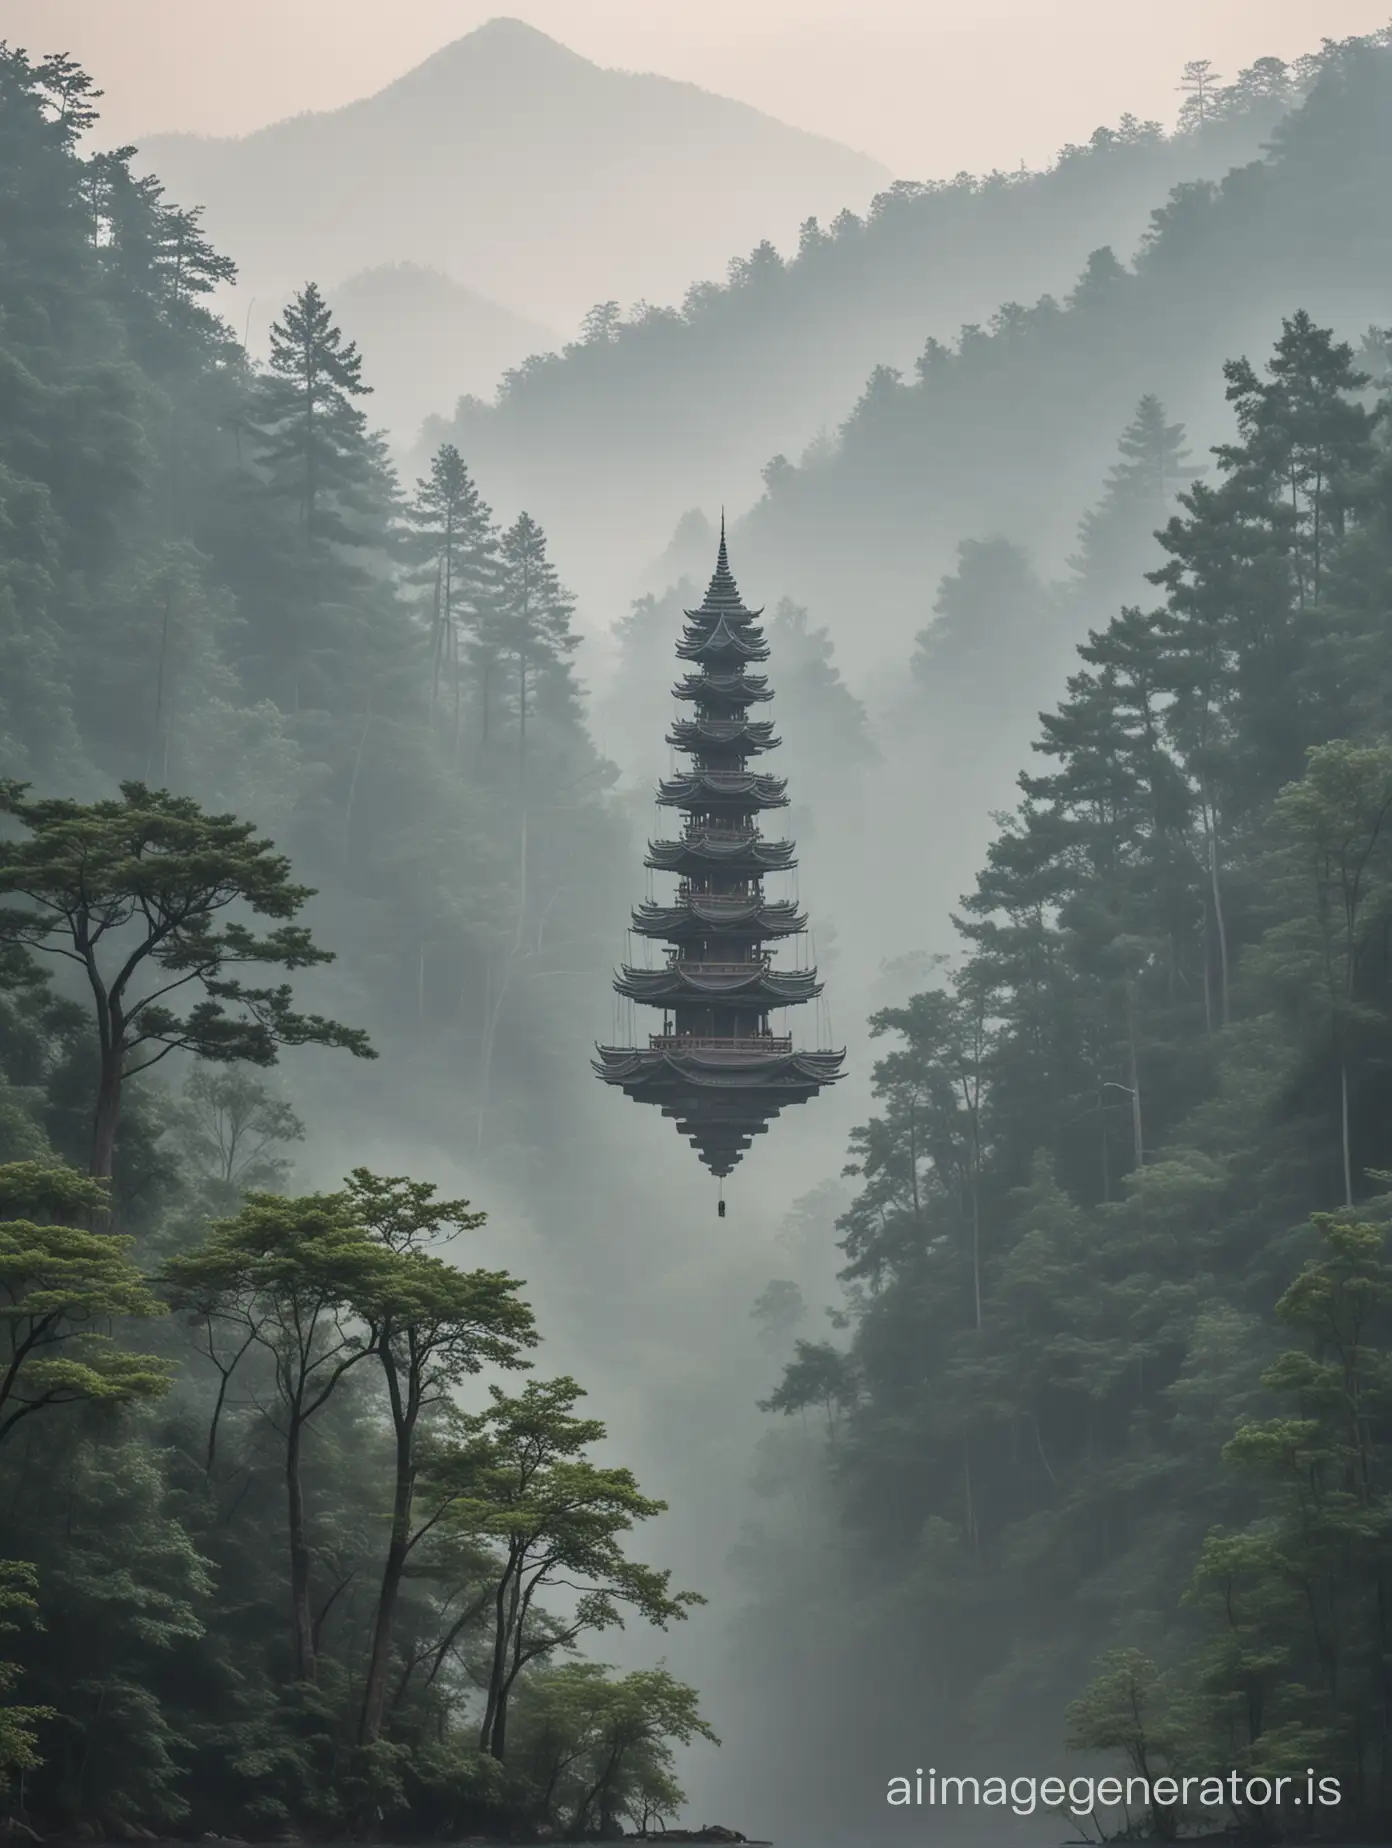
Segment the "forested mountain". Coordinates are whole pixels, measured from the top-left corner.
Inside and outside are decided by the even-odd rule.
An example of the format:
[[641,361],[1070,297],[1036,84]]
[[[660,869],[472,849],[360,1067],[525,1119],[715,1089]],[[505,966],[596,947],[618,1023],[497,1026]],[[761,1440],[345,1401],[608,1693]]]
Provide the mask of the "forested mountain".
[[[1067,294],[1100,246],[1128,262],[1146,237],[1148,219],[1175,186],[1215,180],[1255,159],[1275,126],[1315,80],[1321,59],[1288,66],[1266,58],[1223,87],[1209,86],[1201,113],[1190,97],[1176,134],[1130,117],[1063,151],[1049,171],[997,173],[924,184],[903,180],[878,195],[867,213],[805,223],[795,252],[766,228],[758,245],[730,262],[728,280],[696,282],[678,306],[655,300],[631,309],[614,286],[586,321],[580,340],[560,353],[536,356],[507,379],[496,404],[465,404],[429,440],[450,439],[555,527],[587,598],[618,600],[691,505],[744,507],[760,495],[760,472],[774,455],[803,458],[820,486],[843,424],[876,367],[912,368],[928,339],[949,342],[964,323],[983,325],[965,341],[987,378],[1002,374],[991,407],[1012,389],[984,326],[1003,303]],[[829,570],[823,552],[839,552],[833,588],[839,598],[850,575],[869,569],[878,595],[885,569],[856,512],[845,536],[795,556],[792,542],[775,551],[758,526],[754,571],[802,571],[779,581],[816,606]],[[916,526],[940,569],[983,512],[970,497],[973,476],[941,511],[930,497],[936,484],[907,473],[894,479],[894,494],[914,501]],[[959,441],[990,446],[1005,493],[1021,497],[1009,441],[986,406],[979,440],[962,398],[935,407],[932,441],[950,458]],[[1072,428],[1078,407],[1050,434],[1079,470],[1066,484],[1074,507],[1084,504],[1129,405],[1106,408],[1107,448]],[[1131,403],[1146,389],[1165,392],[1174,369],[1157,367],[1133,383]],[[1347,152],[1372,157],[1351,126]],[[898,570],[906,544],[896,541],[890,564]],[[1012,408],[1029,423],[1028,398]]]
[[[1384,1619],[1392,1458],[1392,1216],[1386,1050],[1392,994],[1392,746],[1392,412],[1387,334],[1359,356],[1302,311],[1285,319],[1269,357],[1224,366],[1229,432],[1162,531],[1149,602],[1120,609],[1088,639],[960,916],[957,953],[930,988],[877,1014],[876,1110],[851,1140],[852,1201],[839,1218],[845,1337],[781,1340],[789,1360],[768,1409],[815,1419],[821,1441],[791,1431],[766,1468],[773,1508],[745,1555],[758,1588],[751,1657],[800,1617],[798,1673],[837,1685],[824,1725],[854,1761],[917,1764],[929,1735],[938,1766],[999,1775],[1002,1738],[1014,1741],[1012,1764],[1057,1770],[1062,1735],[1104,1769],[1194,1778],[1187,1800],[1133,1809],[1132,1827],[1165,1838],[1194,1823],[1300,1835],[1311,1819],[1227,1794],[1227,1773],[1305,1780],[1310,1765],[1339,1780],[1340,1812],[1313,1825],[1380,1840],[1390,1823]],[[1001,598],[1020,565],[1003,553],[961,567],[992,572]],[[828,1547],[807,1543],[809,1501],[841,1531]]]
[[[484,1215],[428,1183],[358,1165],[363,1148],[482,1151],[500,1189],[545,1147],[555,1181],[511,1188],[544,1212],[579,1166],[585,1112],[552,1113],[553,1084],[584,1068],[590,996],[545,979],[580,968],[601,988],[609,933],[604,870],[626,842],[602,795],[613,773],[584,730],[569,597],[540,526],[523,510],[496,518],[456,452],[444,449],[414,486],[398,482],[364,414],[364,362],[312,282],[276,314],[269,365],[257,370],[206,303],[232,266],[119,152],[86,154],[92,86],[74,63],[0,49],[0,70],[0,1148],[0,1804],[8,1829],[112,1840],[162,1833],[606,1831],[676,1807],[673,1747],[710,1734],[693,1691],[648,1656],[623,1674],[575,1651],[595,1631],[670,1625],[701,1600],[632,1555],[633,1533],[664,1510],[612,1456],[577,1383],[536,1352],[540,1331],[517,1276],[477,1262]],[[294,1061],[295,1104],[258,1069]]]
[[1204,443],[1217,437],[1209,380],[1226,357],[1259,345],[1294,296],[1327,321],[1358,331],[1382,318],[1392,279],[1392,207],[1380,179],[1392,152],[1392,43],[1357,41],[1327,50],[1307,99],[1272,130],[1267,155],[1215,183],[1182,184],[1156,213],[1134,263],[1122,264],[1108,249],[1095,252],[1063,300],[1048,295],[1029,308],[1011,300],[949,346],[930,338],[907,376],[886,365],[876,368],[836,440],[798,465],[776,458],[766,471],[766,490],[740,540],[761,570],[810,599],[874,612],[859,632],[871,646],[893,641],[893,654],[923,618],[926,589],[961,540],[1005,533],[1051,571],[1070,549],[1077,509],[1089,504],[1113,445],[1143,392],[1153,394]]
[[791,239],[803,217],[862,207],[889,176],[876,161],[775,120],[751,107],[663,77],[603,69],[518,20],[498,18],[471,32],[376,94],[329,113],[302,115],[236,139],[151,134],[141,152],[175,194],[205,204],[209,231],[220,246],[236,250],[247,291],[279,298],[311,273],[331,284],[366,267],[406,261],[444,271],[455,280],[541,323],[569,326],[599,297],[667,299],[762,236]]

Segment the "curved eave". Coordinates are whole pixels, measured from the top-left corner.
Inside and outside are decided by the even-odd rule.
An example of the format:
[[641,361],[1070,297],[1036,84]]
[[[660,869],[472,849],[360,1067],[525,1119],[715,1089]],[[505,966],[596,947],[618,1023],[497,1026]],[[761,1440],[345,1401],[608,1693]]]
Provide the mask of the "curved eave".
[[679,967],[650,971],[625,965],[614,980],[614,989],[626,998],[653,1004],[732,1000],[771,1008],[798,1005],[816,997],[823,991],[814,971],[779,972],[753,967],[747,976],[723,972],[707,974]]
[[605,1081],[638,1091],[651,1090],[657,1100],[663,1092],[683,1086],[710,1092],[787,1092],[806,1095],[844,1076],[845,1050],[796,1051],[734,1061],[717,1052],[687,1052],[596,1046],[595,1073]]
[[756,755],[778,748],[783,741],[773,733],[773,721],[749,721],[703,722],[699,720],[675,721],[664,741],[676,749],[696,754],[711,753],[727,753],[741,755]]
[[796,866],[793,843],[740,840],[720,840],[714,837],[703,836],[691,841],[650,841],[645,866],[652,870],[681,872],[717,869],[731,876],[742,876],[757,879],[767,872],[788,870]]
[[689,674],[672,688],[673,698],[705,703],[719,703],[742,707],[771,700],[774,696],[765,676],[732,674]]
[[683,616],[690,622],[714,621],[722,618],[727,621],[756,621],[765,614],[763,606],[755,610],[748,610],[736,596],[732,600],[708,597],[699,609],[683,609]]
[[698,899],[683,905],[669,906],[646,904],[632,913],[632,929],[645,937],[669,940],[698,936],[727,935],[757,938],[796,935],[806,927],[808,917],[789,901],[766,905],[755,902],[739,907],[703,906]]
[[767,644],[760,641],[749,641],[722,629],[705,638],[695,638],[679,642],[675,651],[679,659],[698,662],[764,662],[770,658],[770,650]]
[[660,781],[656,799],[660,806],[695,807],[730,807],[745,813],[756,809],[774,809],[788,806],[785,779],[751,773],[739,774],[703,773],[699,772]]

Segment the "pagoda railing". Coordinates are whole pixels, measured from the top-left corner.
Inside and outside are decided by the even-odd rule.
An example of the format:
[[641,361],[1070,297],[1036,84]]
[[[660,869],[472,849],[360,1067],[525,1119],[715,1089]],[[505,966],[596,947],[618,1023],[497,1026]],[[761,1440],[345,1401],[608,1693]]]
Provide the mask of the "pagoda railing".
[[757,831],[752,825],[702,820],[688,822],[684,830],[684,838],[689,839],[705,836],[753,841],[757,836]]
[[748,782],[752,777],[762,781],[781,781],[773,776],[764,777],[762,773],[751,772],[742,770],[704,769],[699,773],[703,781],[719,787],[728,786],[733,787],[738,784]]
[[747,882],[756,889],[744,893],[714,892],[697,887],[689,880],[680,880],[677,887],[677,899],[682,900],[696,900],[715,907],[727,906],[732,909],[746,908],[752,903],[764,903],[761,882],[751,875]]
[[683,1035],[650,1035],[650,1049],[662,1051],[716,1051],[730,1054],[757,1057],[780,1053],[791,1053],[793,1044],[792,1037],[776,1037],[772,1035],[758,1035],[738,1037]]
[[672,953],[668,958],[667,969],[677,971],[689,971],[695,973],[734,974],[765,972],[771,967],[771,957],[765,954],[740,961],[710,961],[700,958],[682,958]]

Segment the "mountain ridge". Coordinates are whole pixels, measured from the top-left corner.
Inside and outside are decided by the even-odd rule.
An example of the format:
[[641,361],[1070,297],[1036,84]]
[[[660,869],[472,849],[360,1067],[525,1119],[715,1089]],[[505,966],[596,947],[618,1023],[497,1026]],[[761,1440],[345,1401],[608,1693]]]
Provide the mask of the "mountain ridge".
[[442,390],[448,398],[489,394],[506,371],[556,341],[555,330],[525,317],[432,267],[406,262],[371,266],[340,281],[329,290],[342,328],[371,358],[371,422],[385,426],[399,443],[408,441],[438,404]]

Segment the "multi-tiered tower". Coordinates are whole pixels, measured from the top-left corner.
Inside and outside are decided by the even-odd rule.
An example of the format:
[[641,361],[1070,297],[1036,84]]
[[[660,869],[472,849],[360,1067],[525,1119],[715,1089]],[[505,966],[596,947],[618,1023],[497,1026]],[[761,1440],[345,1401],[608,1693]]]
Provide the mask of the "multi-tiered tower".
[[784,1106],[805,1101],[839,1076],[844,1051],[802,1050],[770,1029],[769,1011],[804,1004],[822,992],[814,970],[777,970],[766,945],[801,933],[807,921],[794,902],[764,898],[764,877],[796,866],[792,841],[764,839],[757,823],[763,812],[786,807],[785,780],[747,767],[779,744],[771,722],[748,717],[772,697],[765,675],[746,672],[770,655],[754,611],[746,610],[730,571],[723,524],[716,568],[701,608],[689,612],[676,654],[691,666],[672,691],[694,710],[674,722],[667,741],[691,759],[690,769],[659,784],[658,804],[684,811],[681,838],[650,842],[646,866],[679,877],[674,901],[644,903],[632,913],[635,932],[668,943],[665,966],[655,969],[624,966],[614,982],[618,994],[664,1011],[663,1029],[643,1048],[599,1047],[595,1073],[637,1101],[657,1104],[689,1139],[711,1172],[723,1178]]

